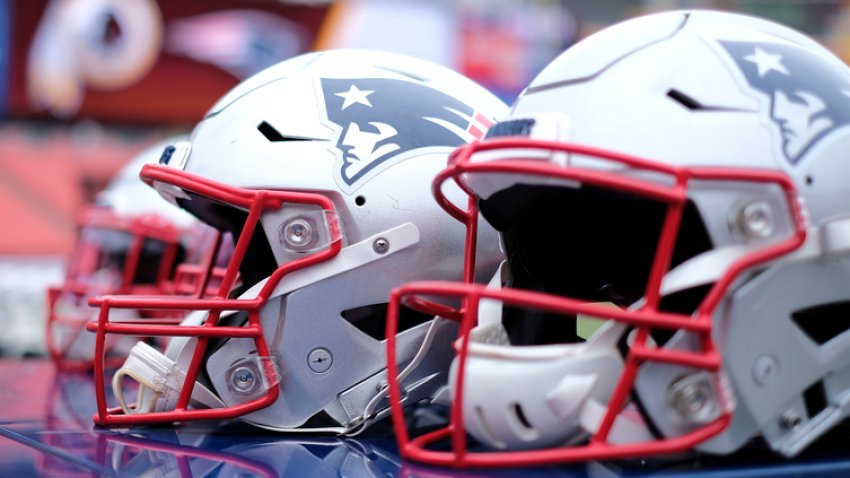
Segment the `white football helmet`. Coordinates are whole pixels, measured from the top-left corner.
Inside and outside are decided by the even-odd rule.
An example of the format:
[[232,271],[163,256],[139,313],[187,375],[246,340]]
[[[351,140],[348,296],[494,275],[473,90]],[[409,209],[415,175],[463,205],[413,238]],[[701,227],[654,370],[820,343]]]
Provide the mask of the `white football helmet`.
[[[189,259],[190,251],[197,246],[203,226],[194,217],[164,200],[139,179],[138,175],[143,165],[157,161],[163,148],[186,137],[176,137],[156,144],[144,150],[125,166],[103,191],[97,194],[92,204],[84,209],[78,219],[78,235],[74,250],[69,259],[63,284],[48,289],[48,316],[46,324],[46,341],[49,354],[60,369],[91,369],[94,353],[94,335],[84,332],[85,324],[93,319],[96,311],[87,304],[88,297],[105,294],[154,294],[173,293],[180,282],[184,291],[197,278],[185,272],[179,281],[174,281],[177,270],[195,265],[178,265]],[[128,351],[109,350],[109,356],[125,356]],[[124,318],[137,317],[137,312],[125,310]]]
[[[189,140],[165,149],[159,165],[146,165],[140,176],[165,196],[210,225],[233,234],[237,244],[217,296],[210,299],[103,297],[91,302],[101,307],[97,347],[111,334],[177,336],[163,353],[139,342],[113,380],[113,390],[123,410],[107,411],[105,395],[99,395],[98,423],[112,425],[239,417],[268,429],[352,433],[387,413],[384,346],[386,306],[391,288],[414,279],[463,279],[464,228],[443,214],[430,193],[432,176],[445,166],[449,151],[482,135],[495,118],[506,114],[504,103],[470,80],[439,65],[399,55],[367,51],[339,50],[299,56],[256,74],[225,95],[198,125]],[[406,368],[403,377],[409,403],[426,399],[445,386],[455,323],[412,311],[404,319],[397,362]],[[181,326],[116,323],[109,316],[123,308],[195,310]],[[479,278],[491,276],[502,257],[494,229],[482,226],[479,251]],[[135,406],[123,397],[130,387],[138,387]],[[239,271],[245,286],[235,291],[232,280]],[[458,201],[466,198],[457,188],[447,194]]]
[[[430,463],[461,466],[498,466],[637,457],[694,450],[727,455],[759,436],[781,455],[793,456],[846,417],[850,408],[850,164],[850,68],[816,42],[784,26],[740,14],[702,11],[677,11],[636,18],[606,29],[571,47],[543,70],[516,101],[509,119],[492,127],[485,140],[458,149],[449,168],[437,176],[435,190],[448,179],[455,179],[479,206],[464,211],[437,197],[453,215],[481,213],[501,234],[509,261],[490,285],[409,284],[395,292],[389,310],[427,294],[467,300],[451,381],[453,398],[452,426],[412,440],[404,427],[401,408],[393,401],[403,455]],[[605,323],[591,334],[576,329],[576,315],[581,328],[600,318]],[[392,361],[389,370],[393,399],[399,397]],[[436,449],[437,441],[452,438],[450,451]],[[466,431],[489,452],[465,440]]]

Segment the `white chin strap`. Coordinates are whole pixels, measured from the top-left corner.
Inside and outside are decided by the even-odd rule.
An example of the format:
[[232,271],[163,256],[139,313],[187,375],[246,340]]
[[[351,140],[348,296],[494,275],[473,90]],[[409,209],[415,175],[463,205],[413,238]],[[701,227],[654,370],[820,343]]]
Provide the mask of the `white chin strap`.
[[[122,410],[127,414],[171,411],[175,409],[177,402],[185,380],[185,372],[179,368],[175,362],[144,342],[138,342],[131,351],[123,366],[114,374],[112,386],[115,396]],[[210,407],[210,403],[220,403],[219,407],[224,406],[211,392],[200,384],[196,382],[192,397],[192,402],[200,402],[203,406]],[[129,378],[138,383],[138,392],[135,406],[128,406],[124,397],[123,386],[125,378]]]
[[[124,413],[130,414],[173,411],[185,382],[186,372],[194,347],[186,347],[189,343],[197,340],[184,337],[175,337],[169,342],[165,355],[143,341],[135,344],[121,368],[116,371],[112,384],[114,395]],[[209,408],[224,408],[224,403],[208,389],[196,381],[192,394],[191,401],[194,405]],[[128,405],[123,390],[125,379],[133,380],[139,385],[135,404]],[[186,325],[199,325],[205,319],[207,312],[197,311],[190,314],[181,324]]]
[[[485,304],[483,299],[479,311],[479,325],[472,330],[466,363],[463,401],[464,425],[467,431],[477,439],[493,448],[503,450],[533,449],[564,445],[583,440],[598,429],[607,409],[607,404],[622,373],[623,361],[617,345],[628,325],[608,321],[586,343],[533,346],[511,346],[501,321],[501,303],[492,300]],[[610,443],[623,443],[645,441],[653,438],[637,411],[627,406],[617,416],[608,437]],[[456,357],[450,373],[453,401],[456,397],[457,370],[460,361]],[[500,271],[488,287],[499,288],[504,271]]]

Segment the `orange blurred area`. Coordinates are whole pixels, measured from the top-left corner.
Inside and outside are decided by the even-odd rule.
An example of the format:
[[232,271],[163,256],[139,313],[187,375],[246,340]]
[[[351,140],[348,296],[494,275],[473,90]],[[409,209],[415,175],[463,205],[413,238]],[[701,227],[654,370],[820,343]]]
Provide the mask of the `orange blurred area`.
[[68,255],[72,247],[76,230],[75,215],[84,204],[136,153],[157,137],[141,138],[127,142],[108,134],[97,134],[96,138],[76,138],[69,130],[59,129],[35,134],[21,126],[0,128],[0,227],[4,232],[0,237],[0,255]]

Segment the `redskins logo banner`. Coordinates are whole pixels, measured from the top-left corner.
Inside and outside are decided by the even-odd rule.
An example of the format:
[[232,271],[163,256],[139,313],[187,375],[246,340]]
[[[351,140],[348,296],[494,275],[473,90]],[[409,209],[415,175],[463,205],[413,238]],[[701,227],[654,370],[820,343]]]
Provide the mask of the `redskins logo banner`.
[[106,121],[157,123],[195,123],[216,99],[244,78],[266,67],[311,49],[329,7],[323,4],[289,4],[256,0],[209,2],[198,0],[171,2],[164,0],[35,0],[16,3],[13,13],[8,63],[22,66],[9,73],[7,116],[15,118],[53,118],[65,120],[83,117]]

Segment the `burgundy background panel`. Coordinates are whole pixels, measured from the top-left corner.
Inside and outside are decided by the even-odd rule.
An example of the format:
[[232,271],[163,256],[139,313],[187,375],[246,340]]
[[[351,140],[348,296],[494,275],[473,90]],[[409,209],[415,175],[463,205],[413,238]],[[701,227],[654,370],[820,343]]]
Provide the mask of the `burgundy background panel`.
[[[161,52],[152,70],[139,81],[120,91],[98,91],[90,88],[86,90],[83,102],[75,117],[109,121],[136,123],[176,123],[191,124],[197,122],[216,100],[237,83],[239,79],[212,64],[201,63],[188,58]],[[12,35],[8,117],[23,119],[52,119],[48,111],[36,111],[27,99],[26,88],[27,59],[31,43],[47,5],[48,0],[27,0],[12,2]],[[298,24],[308,34],[307,49],[312,46],[328,9],[324,6],[289,5],[274,1],[228,0],[157,0],[166,30],[170,21],[211,12],[235,9],[271,12]]]

